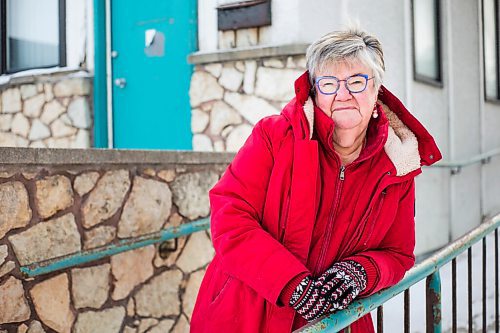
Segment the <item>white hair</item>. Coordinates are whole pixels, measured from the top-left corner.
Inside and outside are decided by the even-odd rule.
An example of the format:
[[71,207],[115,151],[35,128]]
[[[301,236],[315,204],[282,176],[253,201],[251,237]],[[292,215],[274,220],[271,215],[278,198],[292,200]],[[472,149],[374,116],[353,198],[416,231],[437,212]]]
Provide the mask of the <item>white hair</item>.
[[357,27],[352,27],[342,31],[334,31],[325,35],[311,44],[308,48],[306,53],[307,67],[309,71],[309,78],[313,87],[316,74],[324,70],[324,67],[333,64],[345,62],[349,64],[359,62],[371,69],[373,72],[375,89],[378,90],[383,82],[383,77],[385,70],[382,47],[378,39]]

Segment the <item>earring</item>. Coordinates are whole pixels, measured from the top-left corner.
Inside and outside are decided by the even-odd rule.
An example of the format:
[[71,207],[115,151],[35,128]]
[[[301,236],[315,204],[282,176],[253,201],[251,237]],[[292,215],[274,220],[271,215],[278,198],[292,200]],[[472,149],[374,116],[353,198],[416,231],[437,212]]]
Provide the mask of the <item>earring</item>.
[[372,117],[376,119],[377,117],[378,119],[378,114],[377,105],[375,105],[373,110]]

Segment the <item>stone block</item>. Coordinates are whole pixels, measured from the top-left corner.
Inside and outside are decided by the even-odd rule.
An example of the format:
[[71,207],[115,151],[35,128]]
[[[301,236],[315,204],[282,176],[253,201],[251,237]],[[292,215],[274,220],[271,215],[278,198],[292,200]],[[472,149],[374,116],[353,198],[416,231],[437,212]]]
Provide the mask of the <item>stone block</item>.
[[85,78],[74,78],[70,79],[62,80],[55,84],[53,88],[53,92],[56,97],[69,97],[75,95],[89,95],[91,88],[89,79]]
[[29,144],[29,148],[47,148],[46,144],[42,141],[34,141]]
[[281,59],[273,58],[266,58],[268,59],[264,59],[263,62],[264,67],[279,68],[284,68],[285,66],[285,65]]
[[114,215],[122,205],[124,198],[130,187],[131,181],[130,183],[129,172],[126,170],[119,170],[115,171],[110,171],[103,175],[85,201],[82,206],[83,221],[83,225],[85,228],[89,228],[100,223]]
[[188,321],[184,315],[181,315],[174,328],[172,332],[173,333],[185,333],[190,331],[190,326]]
[[205,151],[209,152],[213,151],[213,147],[212,140],[207,135],[201,134],[195,134],[192,139],[193,149],[195,151]]
[[27,147],[29,143],[30,142],[26,139],[12,133],[4,133],[0,132],[0,146],[3,147]]
[[20,86],[20,91],[22,99],[25,100],[36,95],[37,95],[38,91],[36,85],[32,84],[26,84]]
[[126,310],[128,318],[129,317],[134,317],[135,315],[135,303],[133,298],[131,296],[128,301]]
[[212,260],[215,253],[211,242],[208,238],[205,233],[201,232],[197,232],[192,234],[186,244],[182,253],[178,259],[176,263],[178,268],[182,270],[185,273],[190,273],[205,266]]
[[49,83],[45,83],[44,85],[44,89],[45,97],[46,102],[49,102],[53,100],[54,98],[53,89],[53,85]]
[[193,109],[191,112],[191,129],[193,133],[202,133],[206,128],[209,122],[209,115],[205,112],[204,112],[199,109]]
[[44,140],[44,142],[48,148],[70,148],[71,141],[70,143],[70,141],[71,137],[53,138],[51,137]]
[[167,182],[170,182],[174,180],[176,175],[175,170],[171,169],[165,169],[167,170],[162,170],[158,172],[158,177],[162,179]]
[[135,177],[133,186],[129,197],[124,206],[122,214],[118,226],[118,237],[123,238],[134,237],[154,232],[159,231],[164,223],[168,218],[172,205],[172,194],[167,184],[159,181],[139,177]]
[[80,235],[77,228],[73,214],[69,213],[61,217],[50,220],[46,222],[42,222],[35,225],[23,232],[9,237],[8,238],[12,245],[17,258],[21,265],[26,265],[44,260],[58,257],[80,251],[81,249]]
[[74,306],[78,309],[88,307],[98,309],[105,303],[108,298],[110,285],[109,286],[110,276],[110,264],[102,264],[104,265],[94,266],[86,268],[76,268],[71,270],[72,282],[72,293]]
[[226,142],[226,151],[231,152],[237,152],[243,145],[247,139],[250,135],[253,129],[250,125],[246,124],[242,124],[231,131],[227,137]]
[[36,181],[36,198],[35,202],[40,216],[45,219],[52,216],[57,212],[65,209],[73,205],[73,191],[71,186],[71,182],[67,177],[60,175],[54,175]]
[[10,130],[11,129],[13,116],[12,114],[0,114],[0,131],[2,131],[6,132]]
[[79,149],[91,148],[90,147],[90,134],[88,130],[83,129],[79,129],[76,135],[72,137],[70,144],[70,148]]
[[2,239],[10,230],[26,226],[31,219],[32,215],[32,211],[29,205],[29,200],[28,193],[24,185],[20,182],[14,181],[0,184],[0,239]]
[[125,317],[125,309],[120,306],[111,308],[100,311],[91,311],[80,313],[77,318],[74,329],[74,333],[106,332],[107,333],[119,333],[123,321]]
[[221,74],[222,70],[222,64],[218,63],[212,63],[210,64],[204,65],[204,70],[208,72],[214,76],[214,77],[219,78]]
[[5,264],[0,266],[0,278],[11,272],[15,267],[16,266],[14,262],[12,261],[7,261]]
[[183,312],[187,315],[189,319],[191,319],[195,303],[201,283],[203,279],[205,273],[204,269],[191,274],[188,281],[185,292],[183,296]]
[[88,101],[86,97],[77,97],[71,101],[68,107],[68,115],[71,120],[72,125],[77,128],[85,129],[89,129],[91,125],[90,109],[89,106]]
[[47,138],[51,136],[50,129],[43,123],[38,119],[34,119],[28,137],[28,139],[32,141],[39,140]]
[[189,92],[191,107],[194,108],[198,107],[201,103],[206,102],[212,100],[218,100],[222,99],[224,91],[222,87],[218,84],[217,79],[208,73],[201,71],[199,71],[194,73],[191,79],[190,89]]
[[106,245],[110,243],[115,239],[116,235],[116,227],[110,226],[100,226],[87,231],[84,235],[84,249],[90,249]]
[[79,196],[82,196],[86,194],[92,190],[95,186],[99,177],[100,176],[98,172],[86,172],[76,177],[76,178],[74,182],[74,188],[76,192],[77,192]]
[[214,135],[220,135],[222,131],[226,126],[231,125],[236,125],[242,123],[242,117],[232,108],[228,105],[222,101],[218,101],[213,104],[212,110],[210,114],[210,133]]
[[34,118],[39,118],[43,107],[45,103],[45,98],[44,94],[40,94],[28,99],[24,101],[24,108],[23,112],[27,117]]
[[70,333],[72,325],[74,321],[74,315],[70,307],[69,281],[66,272],[41,282],[37,284],[29,291],[34,304],[36,313],[42,322],[57,332],[66,333]]
[[155,249],[154,244],[146,247],[140,248],[115,255],[111,257],[111,268],[114,279],[114,289],[112,295],[112,300],[119,300],[128,296],[133,289],[144,282],[152,276],[154,272],[153,261],[155,254]]
[[147,332],[150,333],[159,333],[170,332],[170,331],[176,321],[169,319],[165,319],[161,321],[157,324],[157,325]]
[[10,88],[2,92],[2,112],[5,113],[14,113],[18,112],[22,110],[21,96],[20,91],[18,88]]
[[142,317],[150,317],[159,318],[173,315],[177,316],[180,312],[179,290],[182,279],[182,273],[178,270],[163,271],[160,275],[154,277],[138,291],[134,297],[136,305],[136,314]]
[[64,123],[64,121],[60,118],[54,121],[50,126],[52,132],[52,136],[55,138],[62,137],[70,136],[75,134],[77,133],[77,129]]
[[228,90],[233,91],[238,91],[242,83],[243,79],[243,73],[235,69],[233,65],[225,64],[223,67],[221,75],[218,81],[221,86]]
[[240,48],[243,47],[249,47],[258,45],[258,28],[248,28],[246,29],[240,29],[236,30],[236,47]]
[[44,105],[42,114],[41,115],[40,119],[44,124],[49,125],[62,114],[64,113],[66,109],[56,100],[52,100]]
[[24,295],[24,289],[21,281],[11,276],[4,283],[0,285],[0,310],[0,324],[22,322],[27,320],[31,317],[31,312],[27,301]]
[[253,125],[254,125],[261,119],[266,116],[275,114],[279,114],[280,111],[275,108],[268,102],[263,99],[253,96],[249,96],[236,93],[232,93],[228,92],[225,96],[225,101],[235,109],[246,119]]
[[218,180],[219,176],[215,173],[210,171],[203,171],[201,172],[189,173],[178,176],[175,181],[171,183],[171,185],[173,196],[173,200],[179,209],[180,214],[192,220],[202,217],[207,217],[210,211],[208,192],[215,184]]
[[245,69],[245,62],[241,61],[237,61],[234,63],[234,67],[239,71],[243,73],[244,73]]
[[254,93],[256,76],[257,64],[258,63],[254,60],[248,60],[250,61],[245,61],[245,69],[243,83],[243,89],[244,93],[250,95]]
[[0,245],[0,264],[1,266],[4,262],[8,254],[8,249],[7,245]]
[[297,70],[260,67],[257,69],[255,94],[259,97],[274,101],[288,101],[295,96],[294,87],[294,82],[302,73],[302,71]]
[[225,49],[231,49],[236,47],[236,34],[234,30],[229,30],[225,31],[219,31],[218,34],[218,49],[222,50]]
[[16,113],[12,121],[11,125],[11,129],[12,133],[16,134],[23,137],[27,137],[29,132],[30,127],[29,120],[21,113]]
[[226,151],[224,141],[220,140],[218,140],[214,142],[214,151],[217,152],[224,152]]
[[45,331],[42,326],[40,322],[36,320],[33,320],[29,326],[27,333],[45,333]]

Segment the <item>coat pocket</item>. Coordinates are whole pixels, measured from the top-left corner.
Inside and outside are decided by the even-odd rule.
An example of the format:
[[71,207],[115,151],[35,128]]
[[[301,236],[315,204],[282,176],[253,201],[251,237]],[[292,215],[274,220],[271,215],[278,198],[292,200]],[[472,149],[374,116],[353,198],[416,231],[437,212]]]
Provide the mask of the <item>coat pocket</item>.
[[381,199],[376,203],[375,207],[373,207],[372,211],[369,215],[366,222],[366,226],[363,234],[361,238],[364,239],[363,244],[366,247],[373,234],[374,228],[375,230],[375,225],[382,209],[385,200],[386,194],[386,190],[383,190],[381,194]]
[[214,279],[211,290],[211,302],[212,306],[214,304],[221,299],[222,294],[223,295],[224,291],[230,282],[231,281],[231,277],[227,273],[220,271],[218,275],[219,276],[214,277]]

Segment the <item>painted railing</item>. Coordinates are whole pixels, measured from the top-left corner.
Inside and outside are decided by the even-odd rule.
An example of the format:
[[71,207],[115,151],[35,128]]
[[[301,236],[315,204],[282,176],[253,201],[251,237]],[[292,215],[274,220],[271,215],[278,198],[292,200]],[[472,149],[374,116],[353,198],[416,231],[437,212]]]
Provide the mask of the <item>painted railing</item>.
[[495,294],[494,299],[495,303],[495,332],[499,332],[499,295],[498,288],[499,284],[498,257],[498,228],[500,224],[500,214],[483,223],[467,234],[443,248],[411,269],[399,283],[392,287],[379,292],[367,298],[355,301],[346,309],[330,315],[309,324],[296,332],[304,333],[323,332],[338,332],[342,330],[349,332],[349,325],[361,317],[376,309],[377,309],[377,333],[383,333],[383,304],[400,293],[404,292],[404,333],[410,332],[410,298],[409,288],[422,280],[426,278],[426,333],[434,332],[438,333],[442,331],[441,312],[441,289],[440,268],[451,261],[452,269],[452,323],[451,332],[457,332],[456,261],[456,257],[467,250],[468,279],[468,331],[473,333],[472,294],[472,255],[471,246],[482,240],[482,331],[487,332],[486,307],[486,236],[494,232],[494,268]]
[[166,228],[158,232],[131,239],[125,239],[109,245],[89,250],[79,252],[62,257],[47,260],[20,267],[21,272],[27,277],[32,277],[82,265],[123,252],[158,243],[165,243],[170,240],[175,240],[179,237],[191,234],[195,232],[209,229],[210,222],[208,217],[202,219],[172,227]]

